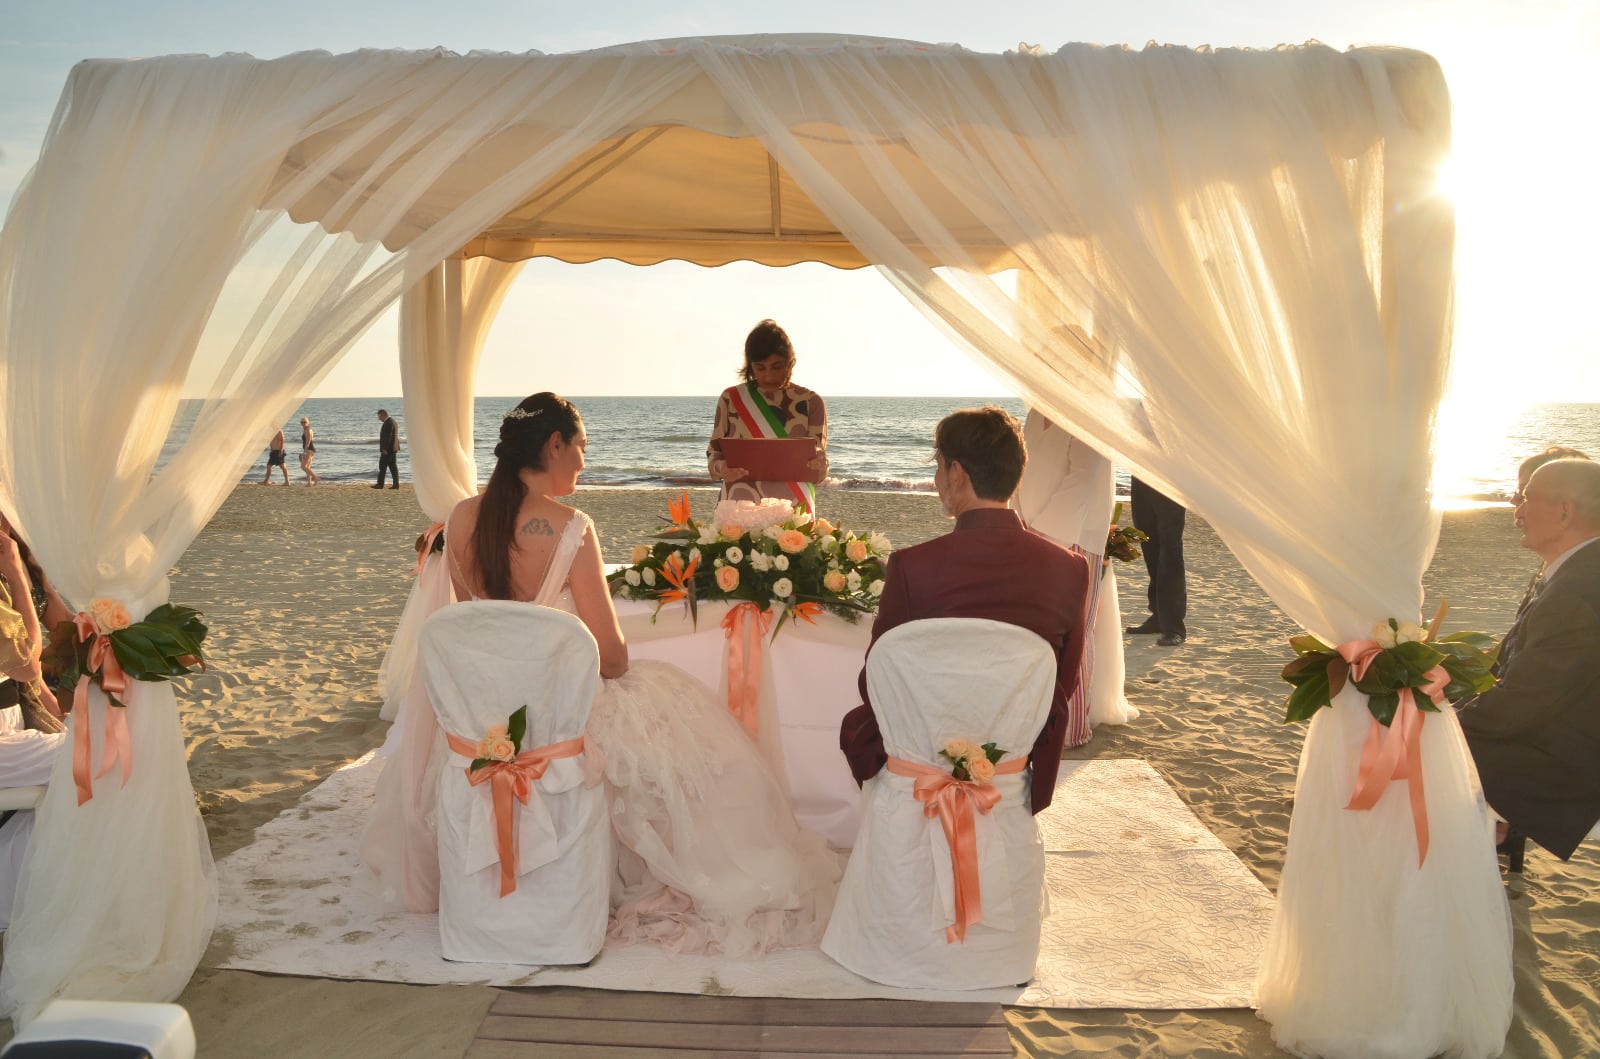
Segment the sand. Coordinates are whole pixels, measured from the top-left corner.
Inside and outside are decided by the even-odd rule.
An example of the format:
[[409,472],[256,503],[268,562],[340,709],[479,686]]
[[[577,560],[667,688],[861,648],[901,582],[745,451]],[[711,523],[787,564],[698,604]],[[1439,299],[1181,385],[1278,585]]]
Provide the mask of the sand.
[[[172,599],[202,608],[211,627],[209,670],[179,689],[193,781],[217,857],[248,844],[254,831],[338,767],[381,743],[388,725],[379,720],[378,666],[408,591],[412,539],[428,523],[409,488],[240,486],[173,571]],[[1277,887],[1303,728],[1280,724],[1286,637],[1296,631],[1203,523],[1191,517],[1186,538],[1190,596],[1189,641],[1177,649],[1159,649],[1148,636],[1128,639],[1128,697],[1143,713],[1129,727],[1103,729],[1072,757],[1136,757],[1148,760],[1200,817],[1270,889]],[[195,1021],[202,1056],[460,1056],[494,995],[488,987],[414,986],[278,977],[212,969],[228,944],[221,936],[181,999]],[[1589,844],[1566,865],[1531,845],[1525,878],[1507,883],[1515,926],[1516,1013],[1505,1055],[1554,1058],[1600,1053],[1600,846]],[[1014,1043],[1024,1053],[1135,1056],[1255,1056],[1276,1054],[1267,1027],[1248,1011],[1018,1011],[1010,1013]],[[1452,603],[1451,627],[1504,632],[1535,561],[1519,549],[1504,508],[1448,514],[1427,583],[1430,609],[1442,595]],[[850,527],[881,529],[899,546],[924,540],[949,528],[933,497],[827,491],[819,503],[825,515]],[[586,489],[576,501],[595,519],[607,555],[619,556],[657,525],[668,491]],[[1141,619],[1146,580],[1141,564],[1118,567],[1129,621]],[[699,491],[695,510],[708,512],[715,493]]]

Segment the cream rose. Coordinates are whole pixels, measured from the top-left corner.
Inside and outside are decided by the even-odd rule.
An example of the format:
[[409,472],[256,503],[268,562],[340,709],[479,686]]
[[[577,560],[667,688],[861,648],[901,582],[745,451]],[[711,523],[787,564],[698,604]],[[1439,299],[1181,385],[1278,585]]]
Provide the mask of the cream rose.
[[944,752],[947,757],[958,760],[972,755],[977,751],[971,742],[965,739],[958,738],[947,741],[944,747]]
[[649,545],[643,544],[637,544],[632,548],[631,559],[632,564],[636,565],[644,562],[649,558],[651,550]]
[[624,578],[628,585],[633,586],[639,585],[641,580],[641,576],[638,570],[632,569],[627,569],[624,573]]
[[132,618],[125,605],[116,600],[101,598],[92,600],[90,610],[98,632],[106,634],[129,627],[132,623]]
[[645,585],[653,587],[657,581],[655,569],[647,567],[642,570],[641,576]]
[[846,583],[848,590],[852,593],[860,591],[862,583],[862,579],[859,573],[854,570],[850,570],[846,575]]
[[786,578],[779,578],[773,585],[772,589],[774,596],[781,599],[786,599],[793,594],[793,585],[790,579]]
[[874,531],[868,535],[868,544],[873,552],[880,555],[886,555],[891,549],[891,544],[889,538],[883,533]]
[[863,562],[869,557],[868,543],[858,538],[852,538],[845,543],[845,555],[848,560],[855,563]]
[[868,591],[870,595],[876,598],[881,596],[886,583],[881,579],[876,579],[868,585]]
[[1377,642],[1380,647],[1387,649],[1395,647],[1397,643],[1395,629],[1386,621],[1375,624],[1371,631],[1371,638]]
[[785,572],[789,569],[790,563],[788,556],[780,553],[772,558],[772,564],[773,568],[781,572]]
[[782,532],[778,539],[778,545],[785,552],[792,554],[798,554],[804,551],[810,542],[810,538],[802,531],[795,529],[790,529]]
[[507,725],[496,725],[488,729],[485,738],[485,742],[491,742],[499,739],[508,738],[509,733],[509,729]]
[[967,763],[967,771],[972,781],[981,784],[990,784],[995,776],[995,767],[981,752]]
[[843,573],[836,570],[831,570],[824,575],[823,582],[824,587],[830,592],[839,593],[844,591],[846,584],[846,579]]
[[743,561],[745,557],[742,549],[736,546],[728,549],[724,554],[726,562],[733,565],[737,565]]
[[1400,622],[1395,633],[1396,645],[1409,642],[1420,642],[1425,640],[1427,633],[1426,629],[1417,624],[1409,622]]
[[517,750],[516,745],[507,737],[503,736],[499,738],[488,740],[485,749],[485,756],[498,761],[510,761],[516,756]]
[[737,588],[740,582],[739,570],[733,566],[724,565],[718,568],[715,575],[717,585],[723,592],[731,592]]

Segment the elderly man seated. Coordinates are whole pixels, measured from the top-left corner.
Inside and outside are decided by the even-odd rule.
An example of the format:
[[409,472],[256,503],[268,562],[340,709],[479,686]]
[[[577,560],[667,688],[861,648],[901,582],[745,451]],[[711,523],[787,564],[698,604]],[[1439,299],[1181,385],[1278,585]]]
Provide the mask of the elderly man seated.
[[[1091,573],[1086,559],[1025,528],[1008,503],[1022,475],[1026,454],[1019,423],[1001,408],[959,410],[939,422],[935,432],[936,487],[945,513],[957,519],[953,532],[912,547],[896,550],[888,561],[884,589],[872,631],[872,643],[899,624],[926,618],[983,618],[1021,626],[1042,637],[1057,655],[1056,681],[1049,716],[1031,751],[1031,810],[1037,814],[1050,804],[1068,726],[1070,700],[1078,683],[1086,633],[1085,613]],[[879,725],[867,696],[865,668],[859,681],[863,703],[844,716],[839,741],[858,784],[874,776],[885,766],[886,754]]]
[[1524,547],[1538,554],[1545,563],[1500,647],[1496,687],[1459,705],[1459,717],[1489,805],[1518,833],[1531,838],[1562,859],[1567,860],[1600,818],[1600,543],[1600,465],[1583,459],[1557,459],[1537,467],[1521,491],[1515,517]]
[[[0,708],[0,789],[47,784],[57,755],[66,738],[64,733],[49,733],[25,729],[20,704]],[[12,608],[0,602],[0,681],[4,684],[38,679],[37,636],[29,631],[37,627]],[[33,812],[24,810],[0,813],[0,889],[0,930],[9,925],[16,885],[33,826]]]

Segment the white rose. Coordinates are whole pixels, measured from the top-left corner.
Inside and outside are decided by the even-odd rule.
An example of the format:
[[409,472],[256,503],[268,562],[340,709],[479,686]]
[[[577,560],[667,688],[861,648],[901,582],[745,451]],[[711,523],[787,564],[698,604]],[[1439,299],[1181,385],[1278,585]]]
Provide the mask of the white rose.
[[724,554],[726,561],[730,564],[737,565],[743,561],[744,557],[743,551],[739,547],[735,546],[728,549]]
[[869,534],[868,540],[869,546],[874,553],[881,555],[886,555],[891,549],[891,545],[888,537],[880,532],[875,531]]
[[840,562],[835,558],[829,560],[827,566],[828,570],[838,570],[840,567]]
[[785,599],[792,595],[793,591],[793,585],[790,579],[786,578],[780,578],[772,586],[773,593],[776,598]]
[[656,574],[653,568],[647,567],[642,570],[642,577],[645,585],[654,587],[656,581]]
[[846,581],[849,592],[854,593],[859,591],[861,587],[862,581],[861,575],[855,570],[847,571]]
[[1386,649],[1395,647],[1397,643],[1395,631],[1387,621],[1375,624],[1371,631],[1371,638],[1377,642],[1380,647]]
[[881,579],[876,579],[868,585],[868,593],[874,597],[881,597],[884,587],[884,581]]
[[1400,622],[1395,634],[1396,644],[1411,642],[1420,642],[1425,640],[1427,633],[1426,629],[1417,624],[1409,622]]
[[772,558],[772,566],[777,570],[781,572],[788,570],[790,564],[788,556],[780,553]]
[[819,548],[826,553],[832,552],[837,546],[837,538],[832,534],[825,534],[817,538]]
[[753,551],[750,555],[750,564],[753,569],[758,572],[766,572],[771,569],[772,563],[770,557],[764,553],[759,551]]
[[775,541],[784,533],[784,527],[780,524],[773,524],[765,527],[762,531],[763,536]]
[[641,576],[638,570],[631,569],[626,570],[624,576],[628,585],[633,586],[637,586],[641,580]]

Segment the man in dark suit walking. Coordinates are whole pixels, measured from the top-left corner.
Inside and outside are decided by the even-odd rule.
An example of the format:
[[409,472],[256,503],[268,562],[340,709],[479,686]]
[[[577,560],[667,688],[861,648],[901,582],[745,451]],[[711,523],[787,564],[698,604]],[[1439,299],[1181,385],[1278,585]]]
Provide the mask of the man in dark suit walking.
[[1538,554],[1546,563],[1502,643],[1497,663],[1498,685],[1458,705],[1459,717],[1489,805],[1518,833],[1531,838],[1562,859],[1567,860],[1600,818],[1600,543],[1600,464],[1578,459],[1558,459],[1537,468],[1522,491],[1515,515],[1524,547]]
[[377,414],[381,424],[379,441],[380,457],[376,483],[373,488],[382,489],[385,471],[389,471],[392,477],[392,489],[399,489],[397,460],[398,446],[398,431],[396,422],[388,414],[386,410],[380,409]]
[[[956,519],[954,532],[892,553],[887,564],[884,587],[872,632],[872,644],[893,627],[918,619],[960,617],[996,620],[1026,628],[1046,640],[1058,658],[1050,713],[1030,753],[1032,811],[1037,814],[1050,804],[1069,719],[1068,704],[1077,682],[1085,640],[1085,611],[1091,574],[1087,560],[1024,528],[1008,501],[1019,482],[1026,457],[1018,421],[997,407],[957,411],[940,422],[935,433],[936,485],[945,513]],[[858,784],[877,774],[887,761],[882,736],[869,701],[864,668],[859,683],[863,703],[848,713],[841,724],[840,743]]]
[[1186,639],[1187,596],[1183,544],[1186,508],[1135,477],[1130,486],[1131,516],[1134,527],[1147,535],[1142,551],[1149,578],[1147,595],[1150,617],[1140,624],[1125,629],[1131,635],[1157,634],[1159,646],[1176,646]]

